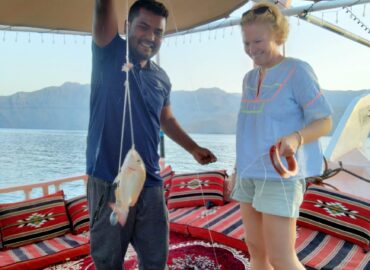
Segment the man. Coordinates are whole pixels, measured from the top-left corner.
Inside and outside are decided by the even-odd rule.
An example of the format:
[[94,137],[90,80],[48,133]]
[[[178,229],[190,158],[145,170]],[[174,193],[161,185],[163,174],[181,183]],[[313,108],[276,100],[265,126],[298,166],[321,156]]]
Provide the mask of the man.
[[145,185],[135,206],[130,209],[127,221],[124,227],[110,225],[109,218],[111,210],[108,206],[114,199],[114,187],[112,183],[119,170],[119,161],[123,160],[132,143],[130,124],[127,112],[126,115],[121,160],[120,156],[122,123],[126,75],[122,70],[126,55],[126,40],[120,39],[113,0],[95,0],[95,6],[93,28],[93,65],[91,87],[90,118],[87,145],[87,173],[89,177],[87,190],[90,214],[90,236],[91,254],[97,269],[122,269],[123,259],[129,243],[133,245],[139,257],[140,269],[165,269],[168,252],[168,224],[167,211],[163,197],[162,179],[159,175],[158,154],[159,133],[160,128],[172,139],[188,151],[201,165],[216,161],[215,155],[207,149],[199,147],[181,128],[172,114],[169,97],[171,85],[165,71],[150,60],[159,50],[163,39],[168,11],[160,2],[140,0],[134,3],[129,12],[127,38],[128,36],[130,61],[133,65],[129,72],[130,92],[132,103],[133,131],[135,147],[143,159],[147,173]]

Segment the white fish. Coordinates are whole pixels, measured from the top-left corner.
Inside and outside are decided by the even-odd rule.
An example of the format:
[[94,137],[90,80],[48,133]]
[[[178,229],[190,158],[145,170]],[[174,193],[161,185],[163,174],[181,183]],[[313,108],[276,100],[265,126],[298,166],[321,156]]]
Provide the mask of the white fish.
[[117,186],[115,190],[115,196],[116,202],[109,204],[113,211],[110,216],[110,223],[113,225],[120,223],[123,227],[126,222],[129,210],[129,207],[134,206],[136,203],[143,187],[146,177],[146,172],[143,160],[133,146],[128,152],[126,156],[123,164],[120,171],[116,177],[114,182]]

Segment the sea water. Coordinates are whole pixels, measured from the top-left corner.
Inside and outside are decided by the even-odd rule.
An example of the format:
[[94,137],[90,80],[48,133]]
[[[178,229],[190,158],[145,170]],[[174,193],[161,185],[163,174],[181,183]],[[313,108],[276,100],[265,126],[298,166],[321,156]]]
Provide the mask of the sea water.
[[[73,176],[81,175],[85,174],[85,169],[86,131],[44,130],[20,129],[0,129],[0,188],[48,181]],[[165,138],[165,158],[166,164],[171,165],[173,170],[177,173],[190,172],[196,172],[225,169],[230,173],[234,167],[235,159],[235,135],[215,134],[189,134],[200,146],[210,149],[217,156],[218,162],[203,166],[197,163],[190,154],[168,138]],[[84,193],[83,185],[77,188],[71,187],[73,193]],[[330,137],[324,137],[321,141],[324,149],[328,144]],[[18,194],[5,200],[13,200]],[[367,146],[369,151],[370,144],[368,142]],[[0,197],[0,202],[4,200]]]

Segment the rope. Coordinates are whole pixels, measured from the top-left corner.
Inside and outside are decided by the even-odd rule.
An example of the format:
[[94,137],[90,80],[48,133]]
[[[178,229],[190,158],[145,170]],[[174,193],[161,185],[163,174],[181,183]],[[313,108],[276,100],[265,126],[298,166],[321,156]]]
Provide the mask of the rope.
[[324,181],[335,176],[340,172],[344,172],[353,176],[359,179],[368,183],[370,183],[370,179],[365,178],[349,170],[344,168],[342,163],[343,162],[339,161],[339,165],[340,167],[334,169],[330,169],[328,168],[328,164],[326,159],[325,156],[323,156],[325,168],[323,174],[319,176],[315,177],[310,177],[306,178],[306,181],[312,183],[319,185],[327,185],[337,190],[339,189],[329,183],[325,183]]
[[[123,142],[125,122],[126,111],[127,97],[128,96],[127,93],[128,93],[126,90],[124,97],[123,115],[122,122],[121,134],[120,143],[120,150],[119,159],[118,170],[118,174],[121,171],[122,157]],[[125,83],[126,85],[126,82]]]
[[[131,135],[132,147],[135,148],[134,135],[133,122],[132,117],[132,113],[131,98],[131,94],[129,88],[127,90],[128,99],[129,115],[130,121]],[[128,79],[127,80],[128,82]]]
[[[122,159],[123,144],[126,113],[127,104],[128,102],[129,117],[131,132],[132,149],[133,148],[135,148],[134,139],[132,115],[131,97],[130,92],[129,73],[132,66],[130,62],[129,61],[129,36],[128,38],[129,29],[128,18],[126,21],[126,44],[125,61],[126,59],[124,66],[122,67],[122,71],[125,71],[126,75],[126,79],[124,85],[124,101],[123,110],[122,123],[120,143],[120,149],[119,158],[118,173],[121,171]],[[128,1],[126,1],[127,19],[129,10]]]
[[126,73],[126,85],[125,83],[126,89],[126,93],[128,97],[129,117],[130,121],[131,134],[132,148],[135,148],[134,137],[134,133],[132,115],[131,96],[130,90],[129,73],[132,66],[130,62],[129,61],[129,25],[128,21],[129,13],[129,5],[127,0],[126,2],[127,17],[126,22],[126,66],[127,64]]

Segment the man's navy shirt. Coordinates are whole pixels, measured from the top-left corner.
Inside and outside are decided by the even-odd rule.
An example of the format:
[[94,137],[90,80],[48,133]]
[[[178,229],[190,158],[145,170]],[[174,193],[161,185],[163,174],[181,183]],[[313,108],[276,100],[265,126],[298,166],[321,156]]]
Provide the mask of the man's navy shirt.
[[[87,174],[107,181],[112,182],[118,173],[124,103],[126,74],[122,70],[126,57],[126,42],[118,34],[112,42],[103,48],[98,47],[93,41],[92,50],[93,61],[92,70],[90,105],[90,117],[88,131],[86,156],[87,162]],[[138,63],[133,59],[134,67],[130,70],[129,77],[132,114],[135,147],[143,159],[147,173],[146,186],[162,185],[161,178],[159,174],[159,156],[158,151],[160,124],[160,117],[163,106],[168,106],[171,86],[170,81],[165,71],[151,61],[142,69]],[[122,163],[126,154],[132,145],[129,114],[127,105],[122,152]]]

